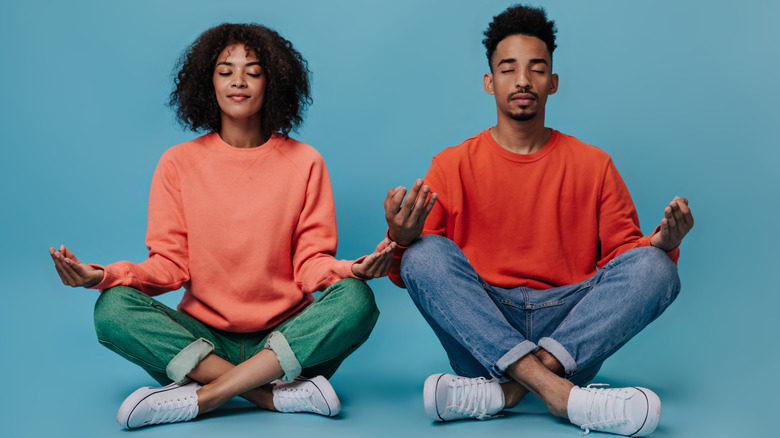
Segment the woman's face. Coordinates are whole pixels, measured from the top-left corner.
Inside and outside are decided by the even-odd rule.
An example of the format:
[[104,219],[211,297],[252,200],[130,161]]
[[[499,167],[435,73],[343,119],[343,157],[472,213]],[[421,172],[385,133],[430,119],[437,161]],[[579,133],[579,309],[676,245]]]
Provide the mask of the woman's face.
[[226,118],[236,120],[246,119],[252,117],[259,118],[263,103],[264,93],[267,82],[266,76],[254,51],[246,49],[243,44],[235,44],[225,48],[218,56],[213,75],[213,83],[218,104],[221,110],[224,124]]

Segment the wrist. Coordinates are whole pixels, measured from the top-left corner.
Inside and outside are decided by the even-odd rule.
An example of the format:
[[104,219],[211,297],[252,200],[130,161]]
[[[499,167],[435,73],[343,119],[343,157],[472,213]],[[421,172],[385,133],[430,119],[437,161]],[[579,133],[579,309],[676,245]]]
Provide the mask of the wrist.
[[388,229],[387,236],[387,238],[391,241],[396,243],[397,247],[406,248],[412,244],[416,238],[407,241],[406,239],[397,237],[392,234],[390,229]]

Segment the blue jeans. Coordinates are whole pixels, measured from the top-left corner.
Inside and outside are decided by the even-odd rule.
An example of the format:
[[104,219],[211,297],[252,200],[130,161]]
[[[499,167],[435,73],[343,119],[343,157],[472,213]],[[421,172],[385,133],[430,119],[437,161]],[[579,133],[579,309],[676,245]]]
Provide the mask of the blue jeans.
[[643,247],[630,250],[612,260],[589,279],[580,283],[544,290],[537,290],[521,287],[507,289],[490,285],[482,279],[456,244],[445,237],[425,234],[407,249],[402,258],[401,275],[412,299],[441,342],[456,373],[468,377],[494,377],[502,381],[510,380],[504,376],[507,367],[528,354],[542,348],[554,356],[564,367],[566,378],[577,384],[584,384],[593,378],[605,360],[662,313],[679,293],[680,284],[676,266],[662,250],[652,247]]

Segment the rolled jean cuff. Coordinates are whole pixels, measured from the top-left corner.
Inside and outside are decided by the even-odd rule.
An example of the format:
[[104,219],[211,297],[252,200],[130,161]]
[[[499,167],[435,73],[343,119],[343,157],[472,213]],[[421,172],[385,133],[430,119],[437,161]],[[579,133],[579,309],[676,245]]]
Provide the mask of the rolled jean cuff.
[[187,376],[203,359],[214,351],[214,345],[208,340],[204,338],[199,338],[180,351],[168,364],[166,368],[166,374],[173,382],[181,384],[188,380]]
[[558,342],[553,339],[548,337],[544,337],[539,340],[539,346],[554,356],[563,366],[567,377],[572,375],[577,371],[578,367],[576,362],[569,352]]
[[510,380],[510,379],[504,377],[505,372],[508,367],[528,354],[537,350],[537,345],[530,341],[525,340],[518,344],[505,354],[497,361],[491,374],[493,374],[499,381],[504,382]]
[[302,367],[290,346],[284,335],[278,331],[272,332],[267,341],[265,347],[270,349],[274,352],[285,375],[280,379],[284,382],[291,382],[302,373]]

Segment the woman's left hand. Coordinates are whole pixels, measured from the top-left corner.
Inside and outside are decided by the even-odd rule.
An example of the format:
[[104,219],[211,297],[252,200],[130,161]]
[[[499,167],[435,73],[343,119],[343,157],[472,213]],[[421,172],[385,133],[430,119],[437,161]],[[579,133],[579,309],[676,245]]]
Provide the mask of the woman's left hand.
[[388,275],[393,259],[393,252],[397,244],[386,238],[379,243],[376,248],[375,252],[367,256],[360,261],[352,265],[352,271],[357,277],[365,280],[382,277]]

